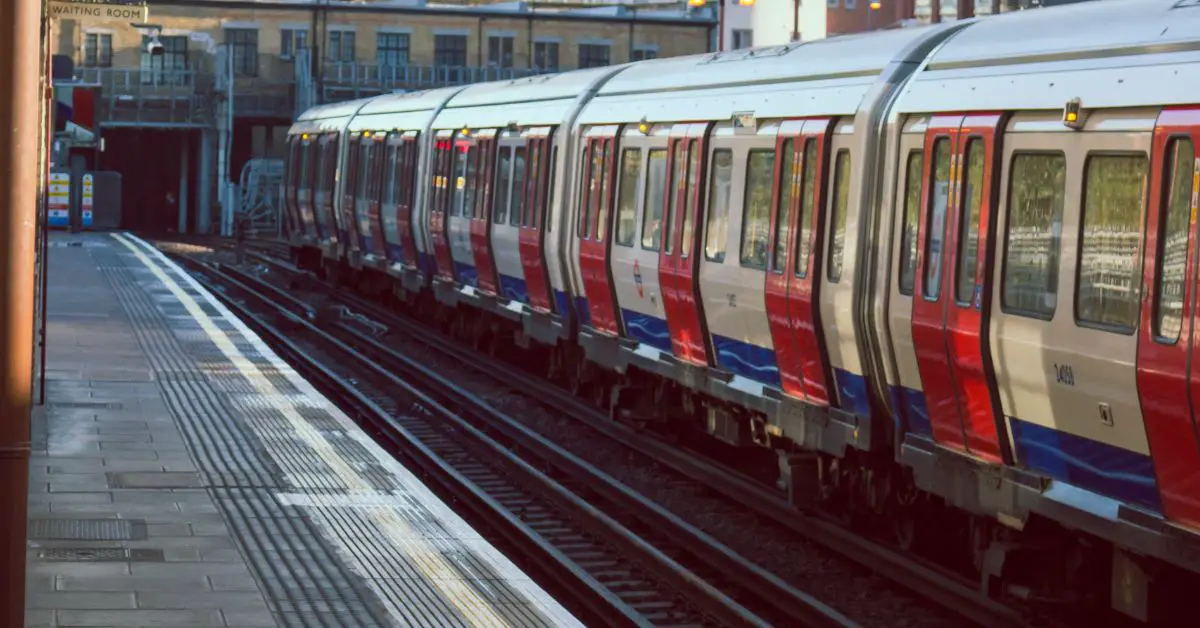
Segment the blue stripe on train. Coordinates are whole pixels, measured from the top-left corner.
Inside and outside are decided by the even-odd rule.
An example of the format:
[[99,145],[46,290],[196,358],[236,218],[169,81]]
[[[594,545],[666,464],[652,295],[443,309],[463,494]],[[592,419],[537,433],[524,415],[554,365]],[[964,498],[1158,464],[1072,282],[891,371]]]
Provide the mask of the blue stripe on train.
[[454,263],[456,276],[459,282],[463,285],[467,285],[478,288],[478,275],[477,270],[474,266],[456,261]]
[[851,373],[842,369],[834,368],[835,383],[838,393],[839,407],[843,410],[858,416],[866,417],[870,415],[870,407],[866,381],[863,375]]
[[904,432],[916,434],[932,438],[932,429],[925,397],[923,392],[903,386],[890,386],[893,407],[900,417],[903,423],[901,427]]
[[529,298],[526,280],[500,273],[499,276],[500,287],[502,296],[511,300],[527,304],[529,303]]
[[771,387],[782,389],[781,377],[775,352],[770,349],[715,334],[712,334],[716,356],[716,363],[718,367]]
[[672,353],[671,337],[666,321],[651,315],[641,313],[626,309],[622,309],[622,315],[626,332],[628,336],[641,342],[665,352]]
[[388,261],[392,263],[401,263],[404,259],[403,250],[400,245],[388,242],[387,249]]
[[583,296],[575,296],[575,310],[579,319],[580,324],[590,326],[592,325],[592,319],[590,309],[589,300]]
[[556,312],[565,319],[569,319],[571,311],[570,306],[570,302],[565,292],[561,290],[553,289]]
[[1163,511],[1152,460],[1149,456],[1018,419],[1009,417],[1018,462],[1026,468],[1044,473],[1055,479],[1120,501],[1145,507],[1157,512]]

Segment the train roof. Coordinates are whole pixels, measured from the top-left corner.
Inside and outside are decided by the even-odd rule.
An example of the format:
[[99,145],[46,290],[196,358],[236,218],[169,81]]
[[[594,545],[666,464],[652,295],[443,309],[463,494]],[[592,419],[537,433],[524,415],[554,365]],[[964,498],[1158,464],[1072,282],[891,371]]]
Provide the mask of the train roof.
[[592,91],[606,79],[628,66],[607,66],[602,67],[471,85],[455,96],[434,122],[434,128],[486,127],[501,127],[516,119],[526,126],[555,125],[563,123],[582,97]]
[[349,131],[377,130],[411,130],[426,131],[434,116],[446,102],[464,88],[460,86],[452,86],[421,91],[379,96],[367,101],[358,112],[348,126]]
[[604,84],[580,117],[580,123],[598,123],[645,119],[654,122],[728,118],[733,112],[752,111],[759,117],[853,114],[869,89],[892,63],[921,63],[934,43],[961,25],[942,24],[769,47],[653,60],[633,64]]
[[1195,0],[1106,0],[1010,13],[973,21],[932,54],[924,67],[906,87],[897,107],[900,112],[1003,109],[1061,109],[1069,99],[1080,98],[1084,108],[1119,107],[1192,103],[1200,101],[1200,84],[1186,77],[1195,76],[1200,64],[1200,3]]

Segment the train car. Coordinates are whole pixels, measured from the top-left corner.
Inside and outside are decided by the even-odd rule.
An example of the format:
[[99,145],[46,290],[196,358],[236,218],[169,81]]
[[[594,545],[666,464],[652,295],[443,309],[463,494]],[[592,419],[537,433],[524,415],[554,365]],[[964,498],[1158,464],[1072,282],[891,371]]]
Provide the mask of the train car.
[[[920,489],[971,513],[978,562],[987,573],[1030,553],[1029,563],[1076,564],[1072,579],[1103,578],[1108,570],[1086,573],[1093,564],[1111,564],[1113,603],[1132,616],[1146,617],[1149,582],[1171,582],[1162,563],[1200,573],[1200,454],[1190,362],[1195,277],[1197,173],[1194,144],[1200,123],[1200,87],[1184,77],[1197,75],[1200,11],[1195,2],[1116,1],[1013,14],[975,22],[932,52],[889,110],[884,210],[872,230],[878,243],[873,276],[859,278],[869,296],[865,328],[874,329],[882,373],[903,428],[901,459]],[[1047,518],[1083,535],[1009,534],[1036,529]],[[1111,559],[1079,560],[1093,551],[1115,551]],[[990,538],[1019,539],[1001,550]],[[1094,550],[1095,537],[1113,542]]]
[[428,282],[433,266],[427,235],[428,227],[421,211],[430,190],[420,183],[428,179],[432,121],[464,87],[456,86],[423,91],[382,96],[363,103],[347,126],[341,171],[347,173],[339,190],[336,213],[344,236],[337,254],[330,261],[359,275],[359,283],[385,287],[390,278],[396,282],[395,288],[401,295],[419,293]]
[[466,326],[469,334],[478,338],[485,330],[478,308],[507,321],[510,331],[552,346],[571,337],[571,309],[566,302],[562,252],[558,244],[565,212],[550,209],[564,207],[562,202],[550,202],[571,187],[569,178],[553,176],[572,152],[573,140],[570,130],[582,104],[592,97],[598,87],[625,66],[616,66],[469,86],[453,98],[434,120],[430,131],[433,165],[428,179],[432,197],[424,207],[430,250],[434,251],[437,271],[433,279],[433,294],[442,305],[459,310],[458,322]]
[[290,227],[290,243],[299,262],[306,266],[320,265],[322,258],[338,259],[338,229],[334,209],[335,186],[339,177],[338,163],[342,148],[342,137],[353,115],[369,100],[359,100],[315,107],[303,113],[289,129],[285,189],[285,211]]
[[1195,413],[1200,387],[1191,375],[1200,169],[1193,146],[1200,123],[1200,89],[1189,81],[1200,58],[1200,3],[1183,0],[1114,0],[824,41],[671,59],[333,105],[308,111],[292,128],[286,196],[297,250],[358,276],[384,277],[409,301],[436,302],[435,318],[462,337],[499,339],[539,352],[537,362],[617,417],[695,431],[777,459],[780,482],[798,505],[832,504],[894,528],[903,545],[930,537],[968,559],[988,592],[1058,603],[1099,602],[1144,621],[1185,598],[1173,593],[1200,584],[1200,434]]

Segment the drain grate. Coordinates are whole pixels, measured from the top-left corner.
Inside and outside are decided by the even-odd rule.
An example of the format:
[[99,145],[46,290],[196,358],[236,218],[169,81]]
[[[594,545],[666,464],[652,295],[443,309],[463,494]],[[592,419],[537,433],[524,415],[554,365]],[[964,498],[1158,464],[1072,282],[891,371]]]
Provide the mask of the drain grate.
[[50,562],[165,562],[164,550],[158,549],[93,548],[82,548],[59,547],[40,549],[36,557],[40,560]]
[[124,408],[124,404],[120,402],[54,402],[47,404],[49,409],[102,409],[119,410]]
[[147,538],[146,524],[143,520],[123,519],[35,519],[29,521],[28,536],[29,540],[71,540],[94,541],[122,541],[143,540]]

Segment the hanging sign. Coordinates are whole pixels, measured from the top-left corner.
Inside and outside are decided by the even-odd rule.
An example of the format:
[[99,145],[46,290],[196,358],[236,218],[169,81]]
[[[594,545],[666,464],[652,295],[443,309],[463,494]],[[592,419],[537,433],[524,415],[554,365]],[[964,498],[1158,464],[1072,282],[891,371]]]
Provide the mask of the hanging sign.
[[146,22],[149,16],[147,7],[144,1],[140,0],[47,0],[49,18],[72,19],[87,23],[110,22]]

